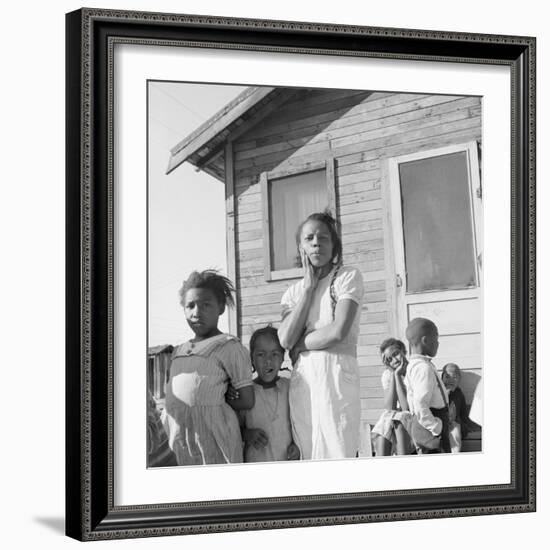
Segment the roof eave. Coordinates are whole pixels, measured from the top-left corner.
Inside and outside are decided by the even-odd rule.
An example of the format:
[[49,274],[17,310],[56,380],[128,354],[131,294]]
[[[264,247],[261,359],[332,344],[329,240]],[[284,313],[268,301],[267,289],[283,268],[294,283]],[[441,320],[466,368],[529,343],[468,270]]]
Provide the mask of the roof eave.
[[[203,151],[205,152],[200,156],[207,156],[209,152],[208,149],[212,141],[223,132],[227,131],[228,127],[242,116],[249,110],[272,93],[277,88],[269,87],[252,87],[245,90],[231,102],[188,136],[172,149],[167,168],[166,174],[169,174],[184,162]],[[201,169],[200,162],[194,161],[193,164]]]

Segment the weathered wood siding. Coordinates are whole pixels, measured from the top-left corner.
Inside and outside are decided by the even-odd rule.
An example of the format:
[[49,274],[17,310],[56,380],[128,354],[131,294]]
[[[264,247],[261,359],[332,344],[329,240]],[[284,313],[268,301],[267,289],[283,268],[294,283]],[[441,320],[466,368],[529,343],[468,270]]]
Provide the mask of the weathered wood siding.
[[261,172],[282,169],[333,156],[336,161],[337,211],[341,223],[345,264],[359,268],[363,275],[366,293],[362,310],[358,354],[361,376],[362,420],[374,423],[382,410],[383,398],[380,377],[383,369],[378,354],[378,347],[383,339],[393,334],[392,301],[388,293],[387,271],[392,255],[383,221],[384,201],[381,186],[385,185],[383,163],[384,158],[481,138],[481,104],[479,98],[432,95],[327,90],[302,92],[285,104],[234,143],[235,223],[236,244],[239,332],[246,346],[253,330],[268,323],[280,322],[280,299],[284,290],[296,280],[265,282],[263,270],[262,207],[258,179]]

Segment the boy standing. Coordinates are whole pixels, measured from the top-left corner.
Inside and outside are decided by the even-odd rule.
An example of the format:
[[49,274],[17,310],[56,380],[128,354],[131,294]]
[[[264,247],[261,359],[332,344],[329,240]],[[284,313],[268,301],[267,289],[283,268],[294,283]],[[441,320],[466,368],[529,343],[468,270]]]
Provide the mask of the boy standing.
[[437,327],[431,320],[423,318],[415,318],[408,325],[406,331],[406,337],[410,344],[411,352],[406,376],[407,398],[411,411],[415,416],[421,426],[429,431],[433,436],[440,437],[440,447],[436,452],[450,452],[449,427],[448,399],[441,380],[431,360],[437,353],[439,345]]

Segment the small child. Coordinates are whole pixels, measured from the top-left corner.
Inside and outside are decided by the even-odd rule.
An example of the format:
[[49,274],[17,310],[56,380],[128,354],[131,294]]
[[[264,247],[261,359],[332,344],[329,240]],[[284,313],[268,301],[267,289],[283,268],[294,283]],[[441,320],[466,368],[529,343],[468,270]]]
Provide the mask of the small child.
[[276,329],[270,325],[255,331],[251,337],[250,344],[250,352],[253,368],[257,373],[254,383],[255,404],[253,408],[241,412],[245,462],[260,462],[290,460],[299,459],[299,450],[292,440],[292,436],[289,411],[289,379],[279,378],[279,371],[284,360],[285,351],[280,344]]
[[462,441],[468,434],[470,421],[468,417],[465,398],[463,393],[459,386],[461,376],[461,372],[459,366],[453,363],[448,363],[443,367],[442,374],[442,380],[448,392],[449,403],[450,439],[451,453],[457,453],[461,451]]
[[385,366],[382,376],[382,386],[384,390],[384,411],[377,422],[372,431],[372,438],[375,448],[375,456],[390,456],[394,450],[397,455],[411,454],[411,440],[403,425],[396,417],[396,412],[409,410],[406,395],[404,380],[408,363],[405,344],[400,340],[393,338],[388,338],[381,343],[380,350],[382,362]]
[[[176,456],[178,465],[234,463],[243,461],[241,436],[238,418],[235,411],[254,407],[254,395],[250,359],[246,350],[236,337],[222,333],[218,328],[218,321],[227,305],[234,305],[232,294],[234,290],[231,281],[214,270],[206,270],[201,272],[193,271],[180,290],[181,303],[188,323],[195,335],[192,339],[176,348],[173,353],[169,379],[166,389],[166,424],[170,445]],[[225,397],[230,382],[239,392],[239,397],[228,404]]]
[[[411,353],[406,375],[407,399],[410,408],[421,428],[428,431],[432,436],[440,438],[440,442],[438,452],[450,453],[448,400],[443,384],[431,359],[436,356],[439,345],[439,336],[437,327],[431,320],[423,318],[412,319],[406,329],[406,336],[411,348]],[[418,452],[430,452],[419,447]]]

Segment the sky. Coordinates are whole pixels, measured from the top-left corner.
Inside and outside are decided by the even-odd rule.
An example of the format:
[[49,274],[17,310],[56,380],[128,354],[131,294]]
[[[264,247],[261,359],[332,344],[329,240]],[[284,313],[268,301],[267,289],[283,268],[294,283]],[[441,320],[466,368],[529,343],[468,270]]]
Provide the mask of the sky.
[[[179,301],[178,291],[188,274],[194,269],[218,268],[222,273],[227,274],[225,223],[225,192],[223,183],[185,162],[168,175],[165,174],[171,149],[246,88],[241,86],[149,81],[149,103],[148,120],[149,124],[148,225],[148,291],[149,331],[148,346],[180,343],[192,337]],[[220,321],[219,328],[223,331],[227,330],[227,313]]]

